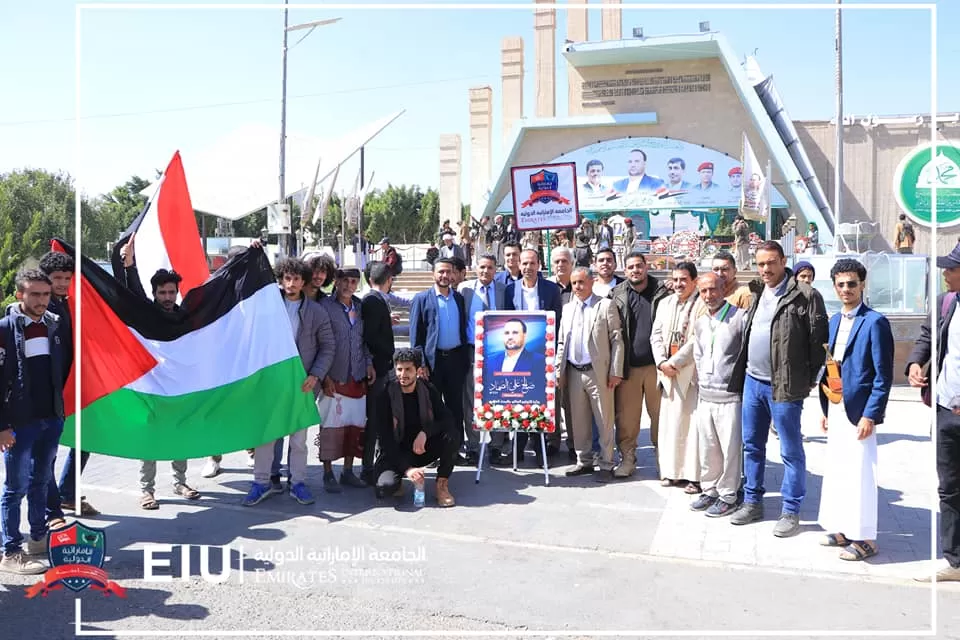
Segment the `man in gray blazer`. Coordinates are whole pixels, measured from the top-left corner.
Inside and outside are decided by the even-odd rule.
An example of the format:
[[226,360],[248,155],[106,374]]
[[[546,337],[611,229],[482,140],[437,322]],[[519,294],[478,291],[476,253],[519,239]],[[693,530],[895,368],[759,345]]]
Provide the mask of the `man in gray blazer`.
[[[319,303],[309,299],[303,294],[303,285],[312,276],[312,272],[303,261],[297,258],[284,258],[276,263],[275,270],[293,335],[307,375],[301,386],[303,393],[313,392],[315,398],[322,390],[322,383],[333,363],[335,348],[334,337],[329,316]],[[253,506],[273,494],[283,492],[278,473],[279,459],[275,460],[275,442],[262,444],[254,450],[254,480],[248,493],[243,502],[244,506]],[[290,479],[290,496],[301,504],[310,504],[315,501],[305,482],[307,462],[307,428],[289,435],[288,463]],[[280,331],[286,327],[276,327]]]
[[[505,284],[494,279],[496,272],[496,259],[492,254],[479,257],[477,268],[478,278],[462,282],[458,289],[464,300],[467,318],[466,328],[470,366],[468,370],[463,392],[463,426],[466,436],[466,459],[469,464],[477,464],[479,460],[479,432],[473,428],[474,416],[474,392],[475,388],[474,373],[476,321],[484,311],[504,310],[505,306]],[[505,433],[494,433],[491,442],[491,460],[498,460],[505,439]]]

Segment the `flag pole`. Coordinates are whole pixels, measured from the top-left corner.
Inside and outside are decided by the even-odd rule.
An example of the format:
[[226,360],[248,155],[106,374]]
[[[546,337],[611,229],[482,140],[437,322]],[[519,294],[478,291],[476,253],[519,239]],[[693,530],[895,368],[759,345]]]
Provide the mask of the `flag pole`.
[[839,242],[842,238],[840,230],[840,224],[842,212],[843,162],[843,86],[842,63],[842,12],[839,8],[843,0],[837,0],[837,6],[835,18],[835,71],[836,97],[835,158],[834,194],[834,211],[835,233],[837,240],[834,247],[835,251],[840,249]]
[[773,232],[773,223],[771,194],[772,192],[772,175],[771,162],[768,156],[766,167],[765,201],[764,206],[766,210],[766,221],[767,219],[765,238],[767,241],[772,240]]
[[[284,0],[284,7],[283,16],[284,24],[282,54],[282,89],[281,112],[280,150],[279,159],[279,195],[278,204],[282,211],[285,204],[285,158],[286,118],[287,84],[287,59],[288,37],[288,1]],[[281,257],[288,254],[289,235],[281,233],[279,237],[279,252]],[[290,221],[288,211],[287,216],[287,225]]]

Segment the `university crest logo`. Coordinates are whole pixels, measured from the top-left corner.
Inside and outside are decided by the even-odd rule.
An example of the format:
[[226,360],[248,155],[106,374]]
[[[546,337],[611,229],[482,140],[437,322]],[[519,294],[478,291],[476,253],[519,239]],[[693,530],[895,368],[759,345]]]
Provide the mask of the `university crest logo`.
[[65,587],[74,592],[80,592],[90,587],[108,596],[112,594],[122,598],[126,598],[125,589],[116,583],[109,580],[106,571],[102,569],[106,555],[106,537],[104,529],[94,529],[77,521],[66,527],[49,532],[48,555],[51,568],[45,573],[42,580],[27,589],[26,598],[32,598],[38,595],[45,597],[52,591],[60,590]]
[[529,176],[529,180],[531,191],[531,195],[529,199],[521,205],[522,209],[528,207],[539,201],[544,204],[551,202],[557,202],[561,204],[569,204],[569,200],[560,195],[557,190],[559,185],[559,175],[555,172],[548,171],[543,169]]

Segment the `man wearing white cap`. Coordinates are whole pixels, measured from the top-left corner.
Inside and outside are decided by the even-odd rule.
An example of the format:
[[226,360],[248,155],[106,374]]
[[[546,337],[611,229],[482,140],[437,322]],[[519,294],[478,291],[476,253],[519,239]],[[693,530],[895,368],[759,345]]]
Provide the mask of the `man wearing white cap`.
[[454,244],[454,235],[450,232],[445,232],[442,237],[443,243],[440,248],[440,258],[450,258],[448,259],[459,258],[465,262],[463,250],[459,245]]

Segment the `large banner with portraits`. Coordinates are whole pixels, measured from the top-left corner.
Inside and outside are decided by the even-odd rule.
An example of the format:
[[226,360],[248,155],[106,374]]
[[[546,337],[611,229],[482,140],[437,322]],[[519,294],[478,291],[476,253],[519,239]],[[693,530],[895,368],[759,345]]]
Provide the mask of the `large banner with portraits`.
[[556,342],[556,318],[553,312],[529,311],[508,312],[500,311],[489,311],[476,315],[476,329],[474,422],[476,430],[552,432],[555,428],[555,410],[556,376],[554,365]]
[[[581,212],[601,213],[634,210],[738,209],[741,203],[743,172],[740,160],[717,150],[677,139],[652,137],[630,137],[598,142],[569,152],[551,162],[573,162],[576,168],[578,205]],[[775,208],[787,207],[786,199],[775,189],[771,189],[771,205]],[[500,204],[497,212],[513,212],[513,194],[508,194]]]

